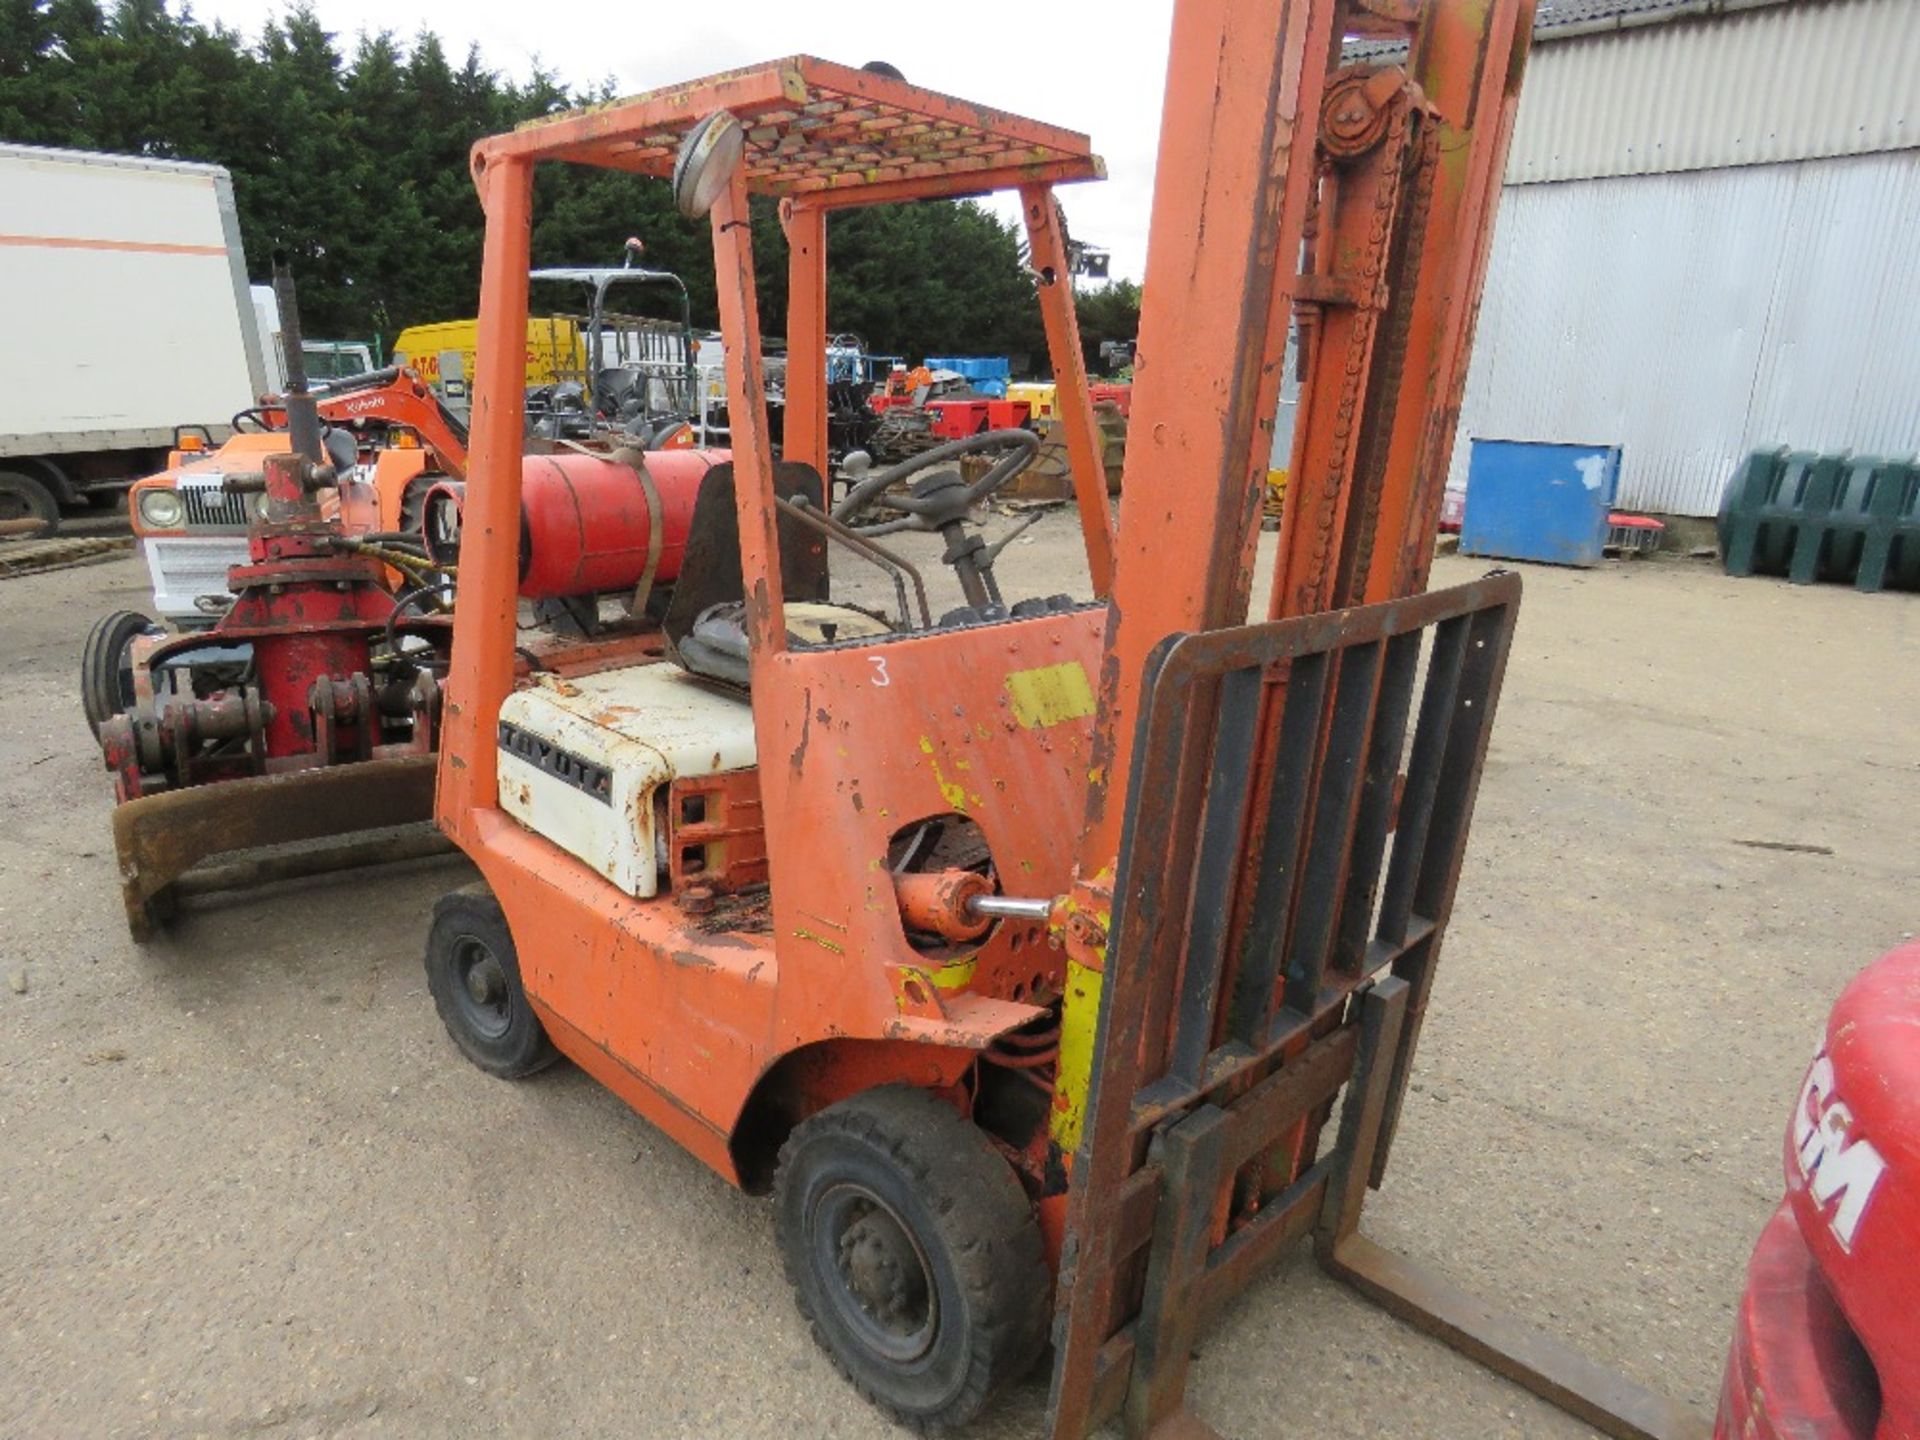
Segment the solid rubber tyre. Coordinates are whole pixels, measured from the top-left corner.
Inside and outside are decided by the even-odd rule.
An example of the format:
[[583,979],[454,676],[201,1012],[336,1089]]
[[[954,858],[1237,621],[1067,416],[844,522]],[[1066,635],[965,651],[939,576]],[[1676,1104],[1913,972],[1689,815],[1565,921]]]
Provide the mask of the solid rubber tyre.
[[963,1426],[1030,1368],[1045,1346],[1051,1289],[1036,1213],[1010,1165],[980,1130],[933,1094],[903,1085],[880,1087],[831,1106],[797,1126],[781,1150],[774,1188],[777,1236],[797,1304],[814,1337],[856,1389],[901,1424],[926,1434]]
[[80,690],[83,712],[96,739],[104,721],[132,707],[134,699],[128,649],[135,638],[155,628],[155,622],[142,613],[122,610],[103,615],[91,628],[83,645],[80,669]]
[[503,1078],[521,1078],[552,1065],[559,1055],[524,995],[513,940],[498,902],[484,886],[473,886],[446,895],[437,902],[424,956],[428,985],[440,1017],[457,1046],[480,1069]]
[[58,501],[54,491],[39,479],[16,470],[0,470],[0,520],[37,519],[43,524],[37,535],[42,538],[53,535],[58,529],[60,517]]

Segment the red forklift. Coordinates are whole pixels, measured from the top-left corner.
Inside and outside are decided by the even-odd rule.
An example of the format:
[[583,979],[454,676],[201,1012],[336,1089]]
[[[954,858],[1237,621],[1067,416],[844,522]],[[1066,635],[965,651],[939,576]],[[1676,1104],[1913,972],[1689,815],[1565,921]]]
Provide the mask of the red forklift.
[[1920,1243],[1920,1105],[1920,943],[1908,943],[1859,974],[1838,999],[1794,1105],[1784,1143],[1785,1198],[1756,1243],[1727,1366],[1714,1440],[1913,1440],[1920,1435],[1920,1269],[1913,1258]]

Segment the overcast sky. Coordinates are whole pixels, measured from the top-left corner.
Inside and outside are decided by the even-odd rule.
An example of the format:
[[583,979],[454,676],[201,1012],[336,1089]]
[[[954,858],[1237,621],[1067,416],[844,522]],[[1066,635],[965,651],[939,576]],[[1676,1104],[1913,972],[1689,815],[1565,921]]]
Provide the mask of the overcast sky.
[[[403,8],[378,0],[314,0],[315,12],[348,49],[359,32],[390,29],[404,42],[422,28],[439,33],[456,65],[473,42],[494,69],[523,78],[537,62],[577,89],[610,77],[622,93],[633,93],[762,60],[803,52],[854,65],[881,58],[893,63],[914,83],[1087,133],[1108,167],[1108,181],[1061,188],[1073,236],[1112,251],[1114,276],[1142,277],[1172,0],[1106,0],[1097,6],[1013,4],[942,9],[885,3],[814,3],[810,0],[716,0],[712,4],[593,0],[416,0]],[[265,18],[286,8],[256,0],[194,0],[194,14],[256,36]],[[1047,18],[1086,15],[1065,32],[1041,29]],[[1017,206],[1002,205],[1003,214],[1017,218]]]

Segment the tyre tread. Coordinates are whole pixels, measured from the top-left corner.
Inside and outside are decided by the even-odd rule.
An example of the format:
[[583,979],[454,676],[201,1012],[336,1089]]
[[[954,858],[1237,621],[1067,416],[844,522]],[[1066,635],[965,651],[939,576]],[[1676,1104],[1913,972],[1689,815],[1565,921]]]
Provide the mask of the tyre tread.
[[46,539],[57,533],[60,527],[59,497],[56,491],[41,479],[19,470],[0,468],[0,492],[14,495],[22,501],[28,510],[44,522],[45,527],[36,538]]
[[435,904],[425,959],[429,990],[444,1026],[461,1051],[477,1068],[502,1079],[521,1079],[552,1066],[561,1056],[536,1015],[528,1014],[533,1032],[518,1054],[502,1059],[478,1053],[466,1043],[452,998],[435,980],[435,951],[441,924],[448,916],[468,915],[467,923],[482,933],[494,931],[488,942],[508,972],[509,982],[525,1005],[516,950],[501,906],[483,882],[443,895]]
[[[119,656],[128,643],[154,626],[155,621],[140,612],[121,610],[105,614],[91,627],[83,643],[80,667],[80,681],[82,708],[91,729],[97,739],[102,723],[120,712],[119,697],[108,687],[117,686]],[[105,667],[111,667],[110,677]]]
[[834,1131],[859,1139],[892,1159],[937,1214],[973,1324],[967,1386],[937,1414],[925,1415],[901,1409],[846,1364],[830,1342],[808,1300],[801,1267],[802,1245],[781,1244],[787,1277],[814,1340],[853,1388],[897,1423],[924,1436],[946,1433],[966,1424],[998,1394],[1025,1373],[1044,1345],[1049,1317],[1050,1288],[1025,1282],[1045,1269],[1044,1250],[1032,1205],[1010,1166],[970,1121],[930,1093],[905,1084],[879,1087],[827,1108],[795,1128],[781,1149],[774,1190],[776,1214],[784,1214],[783,1199],[801,1149],[824,1132]]

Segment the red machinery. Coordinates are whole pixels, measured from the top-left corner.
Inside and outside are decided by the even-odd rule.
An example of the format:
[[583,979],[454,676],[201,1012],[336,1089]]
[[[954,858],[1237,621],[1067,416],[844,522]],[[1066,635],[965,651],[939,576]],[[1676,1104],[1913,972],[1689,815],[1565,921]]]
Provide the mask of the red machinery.
[[[728,451],[675,448],[640,456],[626,451],[607,456],[570,452],[524,458],[522,472],[520,595],[522,599],[545,600],[672,583],[680,573],[700,483],[710,469],[729,458]],[[459,517],[466,493],[463,481],[442,481],[427,494],[425,506],[426,540],[434,557],[451,560],[457,551]]]
[[[376,834],[430,818],[443,677],[449,660],[455,558],[432,559],[419,533],[401,533],[385,506],[373,530],[332,501],[354,457],[345,450],[329,460],[314,396],[297,373],[268,421],[285,419],[290,449],[250,456],[259,470],[213,477],[223,492],[262,497],[246,536],[247,558],[227,573],[234,602],[210,629],[170,635],[130,611],[104,616],[87,639],[81,686],[115,785],[114,827],[129,927],[143,941],[182,896],[445,849],[437,834]],[[594,613],[602,591],[630,592],[632,621],[608,628],[609,641],[574,662],[591,664],[622,647],[658,651],[658,628],[644,616],[646,593],[678,577],[699,482],[717,461],[713,451],[603,454],[574,450],[528,458],[523,598],[564,600],[577,612]],[[207,858],[357,834],[348,843],[202,867]],[[297,367],[297,315],[290,280],[281,269],[275,278],[290,353]],[[396,383],[360,396],[385,420],[408,386]],[[464,436],[432,432],[427,443],[463,468]]]
[[1715,1434],[1717,1440],[1912,1440],[1920,1435],[1920,1193],[1920,941],[1893,951],[1853,980],[1830,1012],[1824,1043],[1804,1080],[1785,1138],[1786,1197],[1758,1241],[1738,1315]]
[[[89,637],[82,680],[109,651],[121,683],[114,687],[117,713],[102,713],[97,731],[117,795],[114,828],[130,930],[141,940],[171,911],[182,875],[205,857],[404,823],[423,816],[431,802],[432,768],[449,631],[443,618],[406,615],[411,606],[445,592],[446,577],[433,574],[422,553],[345,534],[322,510],[317,492],[334,489],[354,455],[328,456],[316,405],[300,369],[298,316],[290,275],[277,264],[274,278],[292,374],[284,403],[290,450],[260,455],[258,473],[224,475],[224,492],[264,496],[247,534],[248,560],[228,573],[235,602],[210,630],[174,636],[151,630],[116,648],[125,615],[107,616]],[[222,888],[421,849],[419,840],[380,846],[367,855],[283,858],[218,868],[200,888]],[[397,597],[388,585],[382,561],[399,563],[415,586]]]

